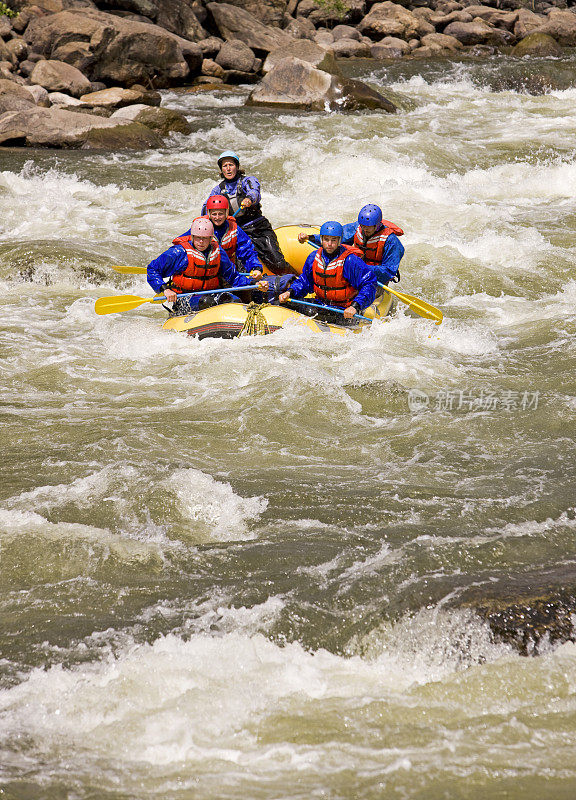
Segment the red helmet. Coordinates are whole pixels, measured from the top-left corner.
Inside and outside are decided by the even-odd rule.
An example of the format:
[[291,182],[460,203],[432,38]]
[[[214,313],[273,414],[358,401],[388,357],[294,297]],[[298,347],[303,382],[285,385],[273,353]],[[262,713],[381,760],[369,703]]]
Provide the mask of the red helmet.
[[209,197],[206,203],[207,210],[212,210],[217,209],[228,210],[229,204],[228,198],[223,195],[219,194],[217,195],[213,195]]
[[208,237],[214,236],[214,228],[211,221],[203,217],[198,217],[193,220],[191,227],[191,236]]

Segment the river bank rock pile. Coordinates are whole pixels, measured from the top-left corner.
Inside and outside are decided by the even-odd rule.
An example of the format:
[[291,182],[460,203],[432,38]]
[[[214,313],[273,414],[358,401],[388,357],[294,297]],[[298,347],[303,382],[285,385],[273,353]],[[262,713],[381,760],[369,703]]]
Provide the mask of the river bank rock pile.
[[315,110],[373,108],[392,113],[396,108],[389,100],[360,82],[343,78],[337,59],[360,57],[378,59],[448,57],[468,52],[481,55],[502,50],[513,55],[558,55],[563,47],[576,45],[576,10],[566,7],[566,0],[491,0],[483,4],[466,0],[403,0],[399,2],[364,0],[90,0],[9,0],[7,5],[19,13],[15,16],[0,15],[0,144],[67,147],[156,147],[170,131],[189,132],[189,124],[181,114],[161,108],[157,89],[185,85],[259,83],[250,96],[250,104]]

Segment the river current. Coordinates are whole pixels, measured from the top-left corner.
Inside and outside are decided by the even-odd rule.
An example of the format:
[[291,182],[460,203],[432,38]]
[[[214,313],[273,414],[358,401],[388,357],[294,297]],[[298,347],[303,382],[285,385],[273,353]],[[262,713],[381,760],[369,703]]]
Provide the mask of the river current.
[[[576,646],[544,647],[540,657],[526,659],[492,637],[486,624],[452,603],[464,588],[574,560],[576,553],[575,491],[576,349],[576,84],[535,97],[499,86],[503,61],[357,67],[356,74],[392,92],[400,113],[306,114],[245,108],[246,90],[195,93],[165,92],[163,104],[186,111],[195,129],[156,152],[112,154],[0,150],[0,284],[3,464],[0,497],[0,797],[10,800],[245,800],[376,799],[393,800],[567,799],[576,797]],[[145,265],[186,229],[216,179],[215,157],[232,146],[263,183],[263,209],[274,225],[353,220],[362,204],[376,201],[405,231],[401,289],[440,307],[446,319],[439,327],[398,307],[396,315],[357,336],[331,337],[293,326],[266,337],[201,341],[160,329],[164,311],[150,305],[122,314],[95,316],[94,299],[112,294],[150,295],[144,276],[115,274],[111,264]],[[571,61],[539,63],[563,76]]]

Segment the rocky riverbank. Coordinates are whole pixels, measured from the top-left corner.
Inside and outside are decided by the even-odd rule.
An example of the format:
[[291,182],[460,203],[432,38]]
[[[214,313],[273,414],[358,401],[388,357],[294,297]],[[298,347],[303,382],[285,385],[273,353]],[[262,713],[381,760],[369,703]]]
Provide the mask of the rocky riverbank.
[[410,0],[400,3],[353,0],[91,0],[9,0],[0,16],[0,144],[4,146],[35,146],[115,149],[157,147],[170,132],[189,132],[189,124],[181,114],[161,108],[158,90],[167,87],[258,83],[248,103],[308,110],[373,108],[388,112],[396,111],[392,102],[360,82],[344,79],[338,65],[340,59],[367,58],[386,61],[404,58],[456,57],[462,54],[561,55],[562,48],[576,45],[576,14],[564,1],[491,0],[487,4],[450,0]]

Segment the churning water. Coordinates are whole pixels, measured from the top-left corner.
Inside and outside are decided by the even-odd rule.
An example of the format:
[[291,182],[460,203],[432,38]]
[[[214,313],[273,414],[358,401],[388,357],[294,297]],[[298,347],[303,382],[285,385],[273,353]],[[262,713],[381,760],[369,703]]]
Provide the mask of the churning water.
[[[575,490],[576,350],[576,87],[566,86],[536,97],[500,87],[502,61],[357,70],[375,85],[391,89],[402,110],[397,115],[277,113],[243,107],[245,92],[167,93],[163,102],[187,112],[195,130],[148,154],[0,151],[0,283],[3,455],[0,507],[0,798],[35,800],[161,800],[354,798],[396,800],[573,798],[576,794],[576,648],[569,643],[529,660],[493,640],[486,625],[451,602],[468,586],[572,560],[576,554]],[[359,335],[329,338],[294,326],[267,337],[201,341],[162,330],[163,310],[157,307],[97,318],[92,308],[100,295],[150,293],[143,277],[117,275],[110,264],[145,265],[187,227],[216,178],[215,155],[232,146],[264,184],[264,209],[274,225],[352,220],[363,203],[376,201],[406,232],[401,289],[443,309],[441,327],[403,311]],[[545,62],[549,72],[565,70],[566,62]]]

